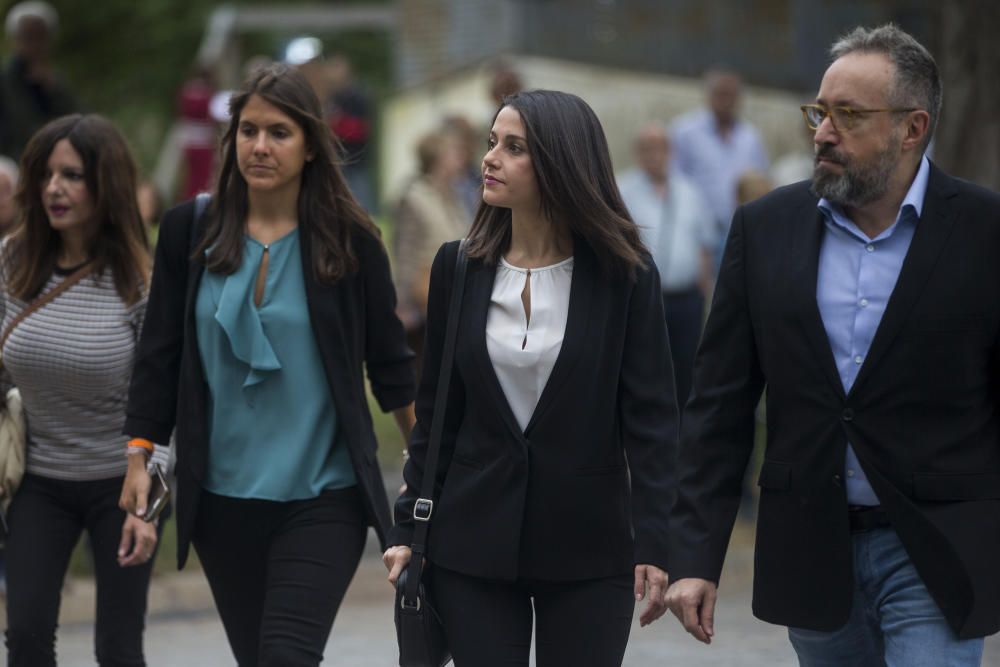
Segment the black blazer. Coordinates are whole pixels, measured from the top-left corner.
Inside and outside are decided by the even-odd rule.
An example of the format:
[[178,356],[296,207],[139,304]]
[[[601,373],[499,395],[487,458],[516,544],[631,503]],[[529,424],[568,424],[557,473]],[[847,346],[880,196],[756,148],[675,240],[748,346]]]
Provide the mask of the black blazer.
[[[469,261],[439,466],[437,500],[430,526],[428,557],[434,564],[463,573],[490,579],[580,580],[629,573],[638,562],[666,566],[666,520],[672,492],[672,458],[677,438],[677,412],[658,276],[655,266],[639,271],[637,282],[604,276],[587,244],[577,238],[567,325],[561,351],[527,428],[521,432],[499,384],[486,348],[485,329],[496,268],[475,260]],[[396,524],[389,543],[410,545],[413,530],[412,507],[421,485],[458,243],[443,245],[432,266],[428,311],[426,359],[416,405],[417,421],[404,474],[409,490],[396,502]]]
[[932,166],[921,219],[874,340],[850,392],[844,392],[816,301],[817,269],[824,224],[806,182],[781,189],[736,211],[711,311],[696,362],[693,393],[684,414],[677,504],[671,516],[671,578],[699,577],[717,581],[740,495],[740,485],[752,445],[754,409],[763,387],[767,386],[767,446],[759,483],[761,489],[755,566],[754,613],[763,620],[829,632],[846,624],[852,600],[853,570],[843,472],[848,440],[916,568],[954,630],[963,638],[991,634],[1000,626],[1000,297],[1000,195],[952,178]]
[[[358,228],[350,237],[360,270],[332,285],[318,283],[313,273],[309,235],[301,231],[301,255],[310,320],[338,416],[339,435],[346,441],[370,522],[383,542],[391,522],[385,490],[375,455],[377,447],[366,399],[362,365],[366,366],[372,390],[382,410],[389,411],[412,402],[415,386],[411,352],[406,345],[402,326],[395,314],[395,293],[391,283],[387,257],[381,242]],[[184,567],[209,451],[208,391],[197,343],[194,309],[204,263],[188,260],[204,229],[193,220],[194,202],[188,202],[168,211],[161,225],[148,304],[130,388],[124,433],[162,443],[168,442],[176,420],[178,563]]]

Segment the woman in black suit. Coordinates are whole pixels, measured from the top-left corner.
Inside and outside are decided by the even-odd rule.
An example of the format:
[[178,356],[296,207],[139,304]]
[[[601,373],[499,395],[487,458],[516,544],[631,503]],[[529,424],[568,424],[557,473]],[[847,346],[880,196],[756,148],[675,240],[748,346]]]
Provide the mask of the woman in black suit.
[[[278,64],[258,71],[230,101],[232,119],[223,141],[223,161],[216,195],[201,219],[190,202],[167,212],[160,232],[148,308],[130,391],[125,428],[132,448],[167,442],[176,424],[179,562],[183,566],[190,543],[197,551],[239,666],[318,666],[336,613],[361,556],[369,524],[383,541],[389,525],[388,502],[375,457],[376,446],[362,372],[367,369],[374,395],[384,410],[393,410],[405,437],[412,426],[413,360],[398,319],[386,253],[375,226],[353,198],[340,171],[319,101],[301,73]],[[122,507],[140,516],[145,511],[150,480],[140,456],[132,456],[122,494]]]
[[[621,665],[636,599],[650,600],[639,621],[645,626],[665,612],[667,514],[673,489],[672,468],[678,417],[657,272],[618,193],[603,131],[595,114],[579,97],[552,91],[532,91],[509,96],[496,116],[482,166],[485,192],[465,249],[469,259],[444,426],[425,576],[458,667],[527,665],[535,610],[537,665]],[[432,267],[425,369],[417,399],[417,421],[404,474],[408,489],[396,503],[396,521],[384,559],[393,583],[410,559],[414,502],[424,483],[424,466],[458,243],[443,245]]]

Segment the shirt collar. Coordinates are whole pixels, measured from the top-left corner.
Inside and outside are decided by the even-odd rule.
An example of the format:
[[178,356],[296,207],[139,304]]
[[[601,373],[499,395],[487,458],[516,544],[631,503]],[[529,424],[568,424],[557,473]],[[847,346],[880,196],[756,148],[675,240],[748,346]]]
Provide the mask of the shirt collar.
[[[916,221],[920,218],[929,180],[930,164],[925,154],[921,160],[917,173],[901,204],[894,224],[883,235],[891,234],[891,230],[896,226],[908,208],[912,210]],[[822,197],[817,204],[818,209],[822,212],[826,219],[848,228],[855,228],[854,224],[845,216],[842,209]]]

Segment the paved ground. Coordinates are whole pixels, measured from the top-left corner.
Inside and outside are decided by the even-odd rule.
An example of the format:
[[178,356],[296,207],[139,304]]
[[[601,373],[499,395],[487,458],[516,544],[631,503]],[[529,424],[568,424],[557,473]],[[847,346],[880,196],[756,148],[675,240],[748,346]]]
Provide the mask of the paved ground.
[[[625,663],[629,667],[682,665],[686,667],[725,667],[748,666],[791,667],[797,664],[782,628],[759,622],[750,615],[749,589],[752,559],[748,536],[737,537],[728,560],[717,616],[717,640],[707,648],[687,636],[672,617],[665,617],[651,627],[640,629],[636,620]],[[147,659],[150,667],[218,667],[234,665],[201,573],[193,572],[159,576],[154,579],[146,643]],[[326,653],[326,664],[353,667],[391,667],[397,663],[391,609],[393,596],[377,553],[369,548],[336,623]],[[70,581],[64,599],[58,649],[61,667],[88,667],[93,665],[91,611],[93,607],[93,586],[85,580]],[[1000,638],[987,641],[987,656],[983,664],[989,667],[1000,667]]]

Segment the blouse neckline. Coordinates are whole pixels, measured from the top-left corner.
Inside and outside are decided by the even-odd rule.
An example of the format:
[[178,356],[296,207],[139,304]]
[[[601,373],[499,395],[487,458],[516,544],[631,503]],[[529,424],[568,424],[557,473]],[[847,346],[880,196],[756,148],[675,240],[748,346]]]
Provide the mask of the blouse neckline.
[[500,258],[501,265],[506,268],[513,271],[526,274],[527,272],[536,273],[561,268],[572,264],[575,257],[571,256],[557,263],[542,267],[533,268],[529,269],[515,266],[511,264],[502,256]]

